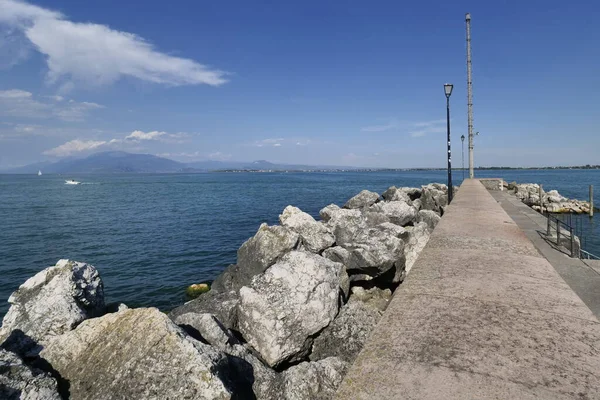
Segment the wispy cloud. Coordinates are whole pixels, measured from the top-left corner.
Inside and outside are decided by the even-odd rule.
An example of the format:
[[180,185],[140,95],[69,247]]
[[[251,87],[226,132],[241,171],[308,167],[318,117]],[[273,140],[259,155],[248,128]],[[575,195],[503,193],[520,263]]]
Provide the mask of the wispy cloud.
[[361,131],[366,132],[372,133],[383,132],[391,130],[397,129],[401,126],[400,125],[397,120],[393,120],[389,122],[389,123],[381,125],[377,125],[369,126],[361,128]]
[[253,142],[252,146],[257,147],[280,147],[284,141],[286,139],[282,138],[270,138],[266,139],[260,140]]
[[440,119],[438,120],[426,121],[413,123],[412,125],[414,129],[410,131],[411,137],[423,137],[429,134],[441,133],[446,132],[446,119]]
[[43,152],[43,154],[52,156],[61,157],[67,156],[76,153],[92,150],[104,145],[108,142],[104,141],[96,141],[90,140],[86,141],[75,139],[49,150]]
[[188,134],[184,133],[170,133],[159,131],[153,131],[145,132],[137,130],[122,138],[115,138],[108,140],[90,140],[74,139],[54,148],[44,151],[42,154],[60,157],[71,155],[76,153],[80,153],[98,149],[104,147],[109,148],[117,148],[130,147],[144,141],[158,141],[166,143],[183,143]]
[[102,24],[71,22],[64,14],[19,0],[0,0],[0,24],[8,31],[19,33],[39,52],[45,55],[48,68],[48,79],[50,83],[58,83],[66,88],[73,87],[74,83],[82,83],[89,86],[111,84],[124,77],[130,77],[150,82],[172,86],[204,84],[218,86],[227,82],[226,73],[199,63],[190,59],[172,56],[155,49],[151,43],[136,34],[115,30]]
[[45,118],[56,118],[65,121],[73,122],[82,121],[86,119],[92,111],[104,108],[102,105],[91,102],[77,102],[73,100],[65,101],[65,99],[59,96],[52,96],[37,98],[30,92],[18,89],[12,89],[10,90],[0,91],[0,114],[6,116],[12,117],[44,119]]

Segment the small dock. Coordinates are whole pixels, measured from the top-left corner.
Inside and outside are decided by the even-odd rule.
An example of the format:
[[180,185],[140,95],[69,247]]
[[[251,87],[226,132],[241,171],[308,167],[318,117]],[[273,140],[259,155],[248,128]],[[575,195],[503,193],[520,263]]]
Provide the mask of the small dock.
[[336,399],[600,399],[600,322],[498,202],[479,181],[470,179],[464,182],[405,281],[397,290],[385,313],[340,386]]

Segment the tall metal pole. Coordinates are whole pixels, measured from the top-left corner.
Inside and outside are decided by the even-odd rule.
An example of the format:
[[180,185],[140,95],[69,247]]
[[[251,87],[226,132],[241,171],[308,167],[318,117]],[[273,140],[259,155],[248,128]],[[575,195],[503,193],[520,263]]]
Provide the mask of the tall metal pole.
[[473,133],[473,112],[472,108],[473,104],[472,97],[472,73],[471,50],[471,31],[470,27],[471,19],[470,13],[466,13],[466,30],[467,52],[467,83],[468,105],[468,137],[469,159],[469,178],[474,178],[474,169],[473,142],[474,138]]
[[450,128],[450,112],[449,101],[450,95],[446,96],[447,100],[447,134],[448,168],[448,205],[452,201],[453,195],[452,175],[451,162],[451,151]]

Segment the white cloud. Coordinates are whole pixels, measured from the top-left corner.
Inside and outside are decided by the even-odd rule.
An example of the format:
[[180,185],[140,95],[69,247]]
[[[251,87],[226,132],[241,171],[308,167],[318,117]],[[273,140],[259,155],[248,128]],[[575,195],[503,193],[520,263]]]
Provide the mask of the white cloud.
[[73,100],[64,103],[64,98],[57,96],[49,96],[43,97],[44,101],[35,98],[31,92],[18,89],[12,89],[10,90],[0,91],[0,115],[22,118],[56,118],[65,121],[84,121],[91,111],[104,108],[102,105],[90,102],[77,102]]
[[285,139],[283,138],[270,138],[266,139],[260,140],[254,142],[251,146],[259,147],[263,147],[268,146],[277,147],[281,146],[281,141],[282,143]]
[[148,133],[141,131],[138,130],[134,131],[129,135],[125,137],[126,141],[127,139],[136,140],[155,140],[167,134],[166,132],[156,131],[146,132]]
[[[130,148],[143,141],[157,141],[169,143],[182,143],[184,138],[189,135],[186,133],[176,133],[172,134],[160,131],[155,131],[145,132],[137,130],[122,138],[115,138],[108,140],[90,140],[74,139],[54,148],[44,151],[42,154],[60,157],[68,156],[75,153],[79,153],[97,149],[101,147],[106,147],[114,149]],[[166,153],[161,154],[165,156],[173,155],[185,157],[194,157],[198,155],[198,152],[194,153],[182,153],[178,154]]]
[[48,78],[51,83],[61,83],[61,87],[66,90],[76,82],[93,86],[111,84],[124,77],[131,77],[150,82],[172,86],[204,84],[216,86],[226,83],[225,73],[201,64],[193,60],[169,55],[156,50],[150,42],[134,34],[116,30],[104,25],[89,23],[78,23],[67,20],[65,16],[57,12],[16,0],[0,0],[0,23],[14,29],[19,29],[38,51],[46,56],[48,71]]
[[53,156],[61,157],[68,156],[72,154],[91,150],[95,149],[106,144],[106,141],[95,141],[91,140],[85,141],[76,139],[65,143],[52,149],[44,151],[43,154]]
[[444,118],[439,120],[435,120],[422,122],[413,123],[412,126],[417,129],[410,131],[411,137],[421,137],[425,136],[429,134],[440,133],[446,132],[446,121]]
[[382,132],[390,130],[397,129],[399,126],[398,122],[394,121],[384,125],[379,125],[364,127],[360,131],[373,133],[378,132]]

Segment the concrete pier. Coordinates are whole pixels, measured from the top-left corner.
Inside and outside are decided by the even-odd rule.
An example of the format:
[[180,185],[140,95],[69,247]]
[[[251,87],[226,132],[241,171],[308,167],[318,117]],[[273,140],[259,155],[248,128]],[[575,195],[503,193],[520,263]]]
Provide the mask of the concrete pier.
[[600,323],[592,313],[478,180],[466,180],[403,284],[398,288],[388,308],[339,388],[337,399],[600,399]]

